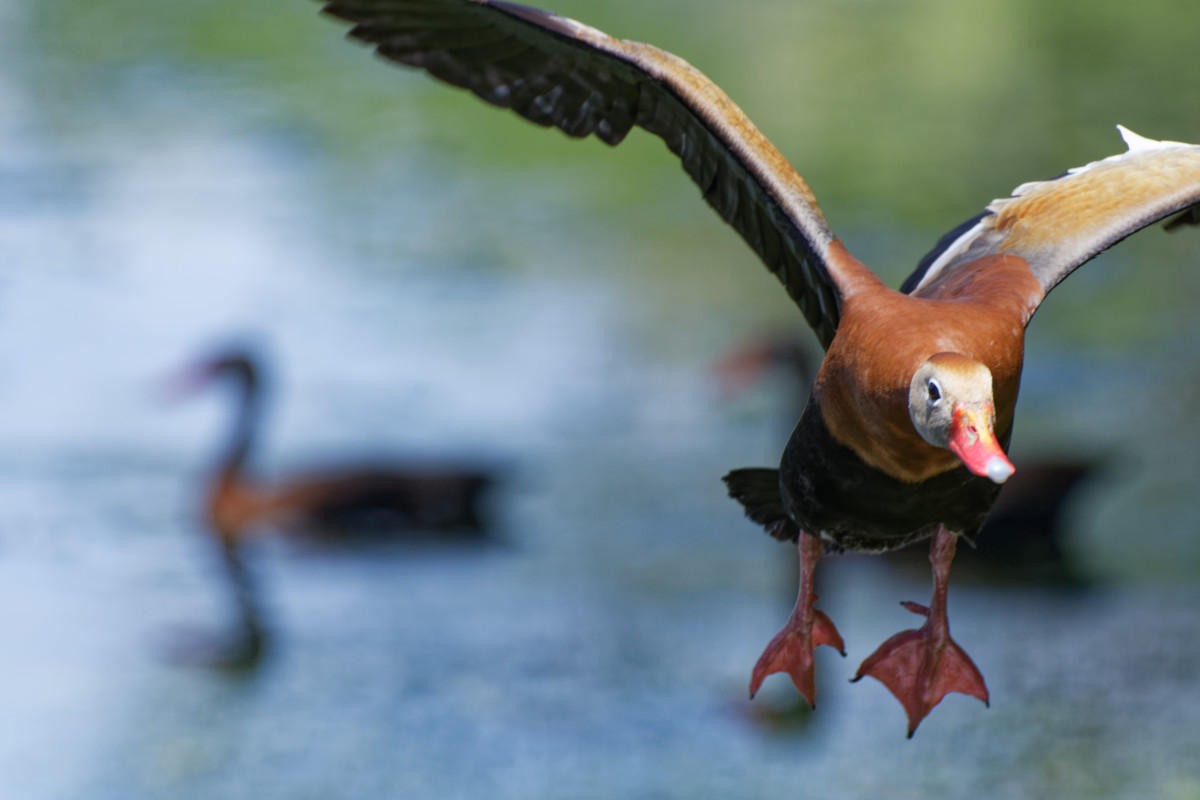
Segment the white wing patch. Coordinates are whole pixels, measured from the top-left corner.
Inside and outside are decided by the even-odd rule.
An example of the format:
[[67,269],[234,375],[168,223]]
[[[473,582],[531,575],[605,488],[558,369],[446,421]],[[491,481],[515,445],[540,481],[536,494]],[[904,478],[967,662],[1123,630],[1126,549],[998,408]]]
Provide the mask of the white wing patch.
[[1122,125],[1118,124],[1116,127],[1127,146],[1129,152],[1135,152],[1179,146],[1192,146],[1186,143],[1166,140],[1157,140],[1142,136],[1136,133]]

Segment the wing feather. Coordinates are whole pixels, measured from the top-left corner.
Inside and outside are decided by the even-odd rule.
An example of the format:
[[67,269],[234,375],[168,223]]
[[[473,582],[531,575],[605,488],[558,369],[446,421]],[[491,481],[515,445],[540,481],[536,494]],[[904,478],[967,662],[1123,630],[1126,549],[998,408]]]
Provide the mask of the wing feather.
[[681,58],[651,46],[617,39],[576,21],[498,0],[331,0],[324,5],[324,12],[353,23],[349,34],[372,45],[387,59],[420,69],[543,126],[556,127],[575,137],[594,135],[610,145],[618,144],[636,124],[662,139],[703,193],[703,197],[743,238],[789,291],[824,346],[831,341],[839,319],[840,299],[848,281],[827,255],[833,236],[807,184],[722,90]]
[[1165,218],[1183,211],[1173,224],[1190,224],[1200,201],[1200,145],[1144,138],[1118,125],[1128,151],[1072,169],[1055,179],[1022,184],[1007,198],[995,200],[983,212],[947,234],[903,285],[901,290],[919,295],[935,286],[937,279],[985,255],[1012,254],[1024,257],[1046,294],[1086,261],[1135,232]]

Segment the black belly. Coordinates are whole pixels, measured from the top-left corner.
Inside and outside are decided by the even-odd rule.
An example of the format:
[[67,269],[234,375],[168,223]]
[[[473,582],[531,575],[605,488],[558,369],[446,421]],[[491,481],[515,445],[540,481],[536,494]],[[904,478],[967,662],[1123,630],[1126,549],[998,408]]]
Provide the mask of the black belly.
[[[841,548],[876,552],[895,549],[928,537],[941,525],[970,538],[982,525],[1001,488],[987,478],[981,478],[960,467],[915,484],[900,481],[865,463],[850,449],[836,441],[829,432],[816,405],[810,402],[791,436],[782,459],[780,471],[781,488],[787,513],[804,531],[821,535]],[[1005,447],[1011,430],[1000,439]]]

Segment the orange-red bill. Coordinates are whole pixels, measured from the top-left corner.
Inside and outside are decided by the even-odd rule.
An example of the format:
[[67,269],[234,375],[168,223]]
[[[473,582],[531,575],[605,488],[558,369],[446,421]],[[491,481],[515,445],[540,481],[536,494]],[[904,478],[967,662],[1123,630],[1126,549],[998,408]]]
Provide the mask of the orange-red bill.
[[982,477],[986,477],[998,484],[1003,482],[1015,472],[1015,468],[1009,460],[996,439],[992,427],[991,407],[982,408],[967,406],[958,406],[953,413],[949,445],[949,449],[957,455],[971,472]]

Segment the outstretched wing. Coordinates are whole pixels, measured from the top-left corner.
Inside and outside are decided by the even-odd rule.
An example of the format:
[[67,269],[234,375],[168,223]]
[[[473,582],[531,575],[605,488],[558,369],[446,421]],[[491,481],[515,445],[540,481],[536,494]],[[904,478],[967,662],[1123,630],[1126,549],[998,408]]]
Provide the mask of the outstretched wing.
[[387,59],[418,68],[541,125],[554,126],[575,137],[596,136],[612,146],[620,142],[635,124],[662,138],[700,188],[706,201],[739,233],[786,288],[826,347],[838,323],[840,288],[846,285],[827,255],[832,234],[807,184],[722,90],[682,59],[651,46],[617,39],[573,20],[497,0],[330,0],[323,11],[354,23],[350,35],[372,44]]
[[981,213],[947,234],[925,258],[902,286],[902,291],[918,295],[934,292],[941,279],[983,255],[1012,254],[1025,258],[1046,294],[1078,267],[1127,236],[1175,213],[1182,212],[1170,225],[1194,224],[1200,213],[1200,145],[1146,139],[1118,125],[1128,151],[1072,169],[1055,179],[1019,185],[1009,198],[995,200]]

